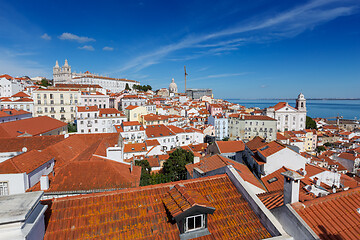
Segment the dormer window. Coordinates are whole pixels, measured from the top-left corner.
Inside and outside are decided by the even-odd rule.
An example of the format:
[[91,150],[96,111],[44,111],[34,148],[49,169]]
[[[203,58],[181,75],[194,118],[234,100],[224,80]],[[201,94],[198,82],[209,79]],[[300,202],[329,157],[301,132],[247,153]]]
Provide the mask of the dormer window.
[[210,233],[207,227],[207,220],[210,214],[212,214],[215,210],[215,209],[208,200],[197,191],[193,189],[182,186],[177,184],[163,197],[163,202],[169,214],[176,223],[180,232],[180,239],[190,239],[199,237],[209,235]]
[[205,228],[205,216],[204,214],[200,214],[200,215],[191,216],[186,218],[185,225],[185,232],[189,232],[202,229]]

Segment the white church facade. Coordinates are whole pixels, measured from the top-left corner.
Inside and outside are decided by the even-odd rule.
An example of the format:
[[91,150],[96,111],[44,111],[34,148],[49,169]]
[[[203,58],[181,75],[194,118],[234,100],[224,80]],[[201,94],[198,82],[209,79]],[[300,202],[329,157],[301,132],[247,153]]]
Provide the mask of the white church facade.
[[286,102],[280,102],[275,105],[264,110],[264,114],[268,116],[277,120],[277,130],[282,132],[285,131],[297,131],[305,129],[306,125],[306,116],[307,112],[306,107],[306,100],[301,92],[297,99],[295,108],[291,106]]
[[99,85],[103,88],[115,93],[125,90],[127,84],[132,90],[133,85],[140,85],[139,81],[124,79],[114,78],[102,76],[95,74],[93,74],[87,71],[84,73],[76,73],[71,71],[71,66],[69,65],[67,60],[65,60],[65,64],[61,67],[59,65],[57,60],[53,70],[53,83],[55,87],[58,84],[84,84]]

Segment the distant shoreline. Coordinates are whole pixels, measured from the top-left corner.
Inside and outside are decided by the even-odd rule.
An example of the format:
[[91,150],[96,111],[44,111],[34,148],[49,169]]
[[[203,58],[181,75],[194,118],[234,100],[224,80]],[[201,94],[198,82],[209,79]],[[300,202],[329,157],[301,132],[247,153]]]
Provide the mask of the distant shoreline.
[[[282,101],[287,100],[295,100],[297,99],[281,98],[265,98],[249,99],[243,98],[245,99],[232,98],[228,98],[223,100],[255,100],[253,101],[262,100],[278,100]],[[360,98],[308,98],[305,100],[315,100],[319,101],[334,100],[360,100]]]

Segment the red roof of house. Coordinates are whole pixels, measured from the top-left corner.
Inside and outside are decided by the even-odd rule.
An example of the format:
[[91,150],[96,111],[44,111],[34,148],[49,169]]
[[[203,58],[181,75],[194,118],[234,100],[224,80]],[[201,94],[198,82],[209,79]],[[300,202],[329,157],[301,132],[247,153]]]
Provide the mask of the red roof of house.
[[266,144],[266,145],[256,150],[263,155],[264,157],[268,157],[286,148],[287,147],[285,147],[279,143],[275,141],[273,141]]
[[31,118],[14,121],[3,123],[0,124],[0,138],[12,137],[16,137],[22,135],[26,133],[33,136],[37,136],[59,128],[66,127],[67,123],[45,116],[41,116],[39,117]]
[[94,106],[78,106],[77,108],[78,110],[76,111],[81,112],[92,112],[97,111],[99,110],[97,106],[96,105]]
[[318,236],[322,239],[329,239],[333,238],[346,240],[355,239],[359,239],[360,233],[360,215],[358,211],[360,207],[360,187],[346,191],[344,191],[301,203],[292,204],[292,206],[299,215]]
[[355,161],[357,157],[353,154],[352,153],[344,152],[345,153],[341,153],[338,157],[340,158],[347,159],[353,161]]
[[206,199],[196,190],[182,186],[176,184],[171,190],[166,193],[162,200],[165,206],[172,216],[175,217],[195,206],[200,206],[209,208],[213,208],[207,199]]
[[145,131],[148,138],[152,138],[168,136],[175,136],[175,133],[173,132],[168,128],[165,125],[161,124],[159,125],[151,125],[146,128]]
[[132,110],[139,107],[140,106],[129,105],[129,106],[124,109],[131,110]]
[[203,237],[203,239],[262,239],[272,237],[261,223],[259,217],[253,212],[248,203],[241,195],[226,175],[215,176],[169,183],[103,193],[92,194],[54,199],[49,207],[50,214],[44,240],[57,239],[82,239],[86,238],[99,239],[103,238],[128,239],[180,239],[180,233],[176,223],[169,218],[163,202],[171,187],[177,184],[182,185],[186,188],[197,192],[215,208],[215,212],[208,215],[208,229],[211,234]]
[[32,114],[29,112],[24,110],[8,109],[1,109],[0,112],[0,117],[5,117],[14,116],[28,114]]
[[101,116],[106,117],[102,115],[109,114],[120,114],[120,116],[126,116],[118,110],[114,108],[102,108],[100,109],[99,110],[99,116]]
[[125,144],[124,147],[124,153],[137,152],[147,152],[146,148],[146,144],[144,143],[128,143],[130,144]]
[[97,156],[92,156],[91,158],[85,161],[72,161],[67,164],[56,171],[55,177],[52,179],[48,192],[69,191],[103,189],[126,188],[139,186],[141,171],[141,166],[133,166],[131,172],[131,165],[110,160]]
[[246,143],[246,145],[251,151],[255,151],[255,150],[264,146],[267,144],[265,140],[262,138],[258,136],[254,137],[253,139]]
[[61,141],[64,140],[64,135],[50,135],[48,136],[38,136],[26,137],[4,138],[0,138],[0,152],[20,152],[24,150],[24,146],[26,149],[26,151],[37,150],[41,150],[51,145]]
[[243,151],[245,150],[245,145],[241,140],[239,141],[217,141],[215,142],[221,154],[222,153],[230,153],[234,152]]
[[125,126],[131,126],[142,125],[137,121],[129,121],[127,122],[122,122],[122,125]]
[[238,162],[232,160],[228,158],[222,156],[218,154],[212,156],[206,157],[199,162],[193,164],[189,164],[185,166],[190,175],[193,176],[193,172],[194,168],[197,168],[206,173],[211,171],[231,165],[237,170],[242,178],[246,181],[261,189],[265,189],[263,185],[260,182],[252,173],[248,168],[247,166]]
[[25,97],[29,98],[30,96],[27,94],[23,92],[19,92],[15,94],[10,97]]

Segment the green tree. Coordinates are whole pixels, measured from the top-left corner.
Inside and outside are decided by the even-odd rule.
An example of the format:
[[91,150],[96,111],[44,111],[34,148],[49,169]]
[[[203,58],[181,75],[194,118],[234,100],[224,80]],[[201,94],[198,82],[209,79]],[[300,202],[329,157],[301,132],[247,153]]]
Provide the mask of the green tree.
[[306,117],[306,129],[317,129],[316,123],[311,117],[307,116]]
[[48,80],[44,78],[44,79],[41,80],[39,84],[40,85],[46,87],[50,85],[51,85]]
[[68,123],[68,131],[69,133],[76,132],[77,132],[77,125],[74,123]]
[[141,173],[140,182],[140,186],[145,186],[151,184],[151,177],[150,173],[151,171],[151,167],[148,161],[146,159],[144,160],[139,160],[135,161],[135,165],[137,166],[141,166]]
[[169,154],[169,159],[164,163],[163,168],[163,173],[168,176],[170,177],[174,177],[172,181],[180,180],[185,178],[187,172],[185,166],[185,165],[189,163],[193,163],[194,156],[192,152],[179,148],[173,152]]
[[125,90],[131,90],[128,84],[129,83],[126,83]]
[[326,151],[326,148],[323,146],[318,146],[316,149],[317,152],[319,153],[323,151]]
[[221,140],[224,141],[229,141],[229,137],[225,137]]

